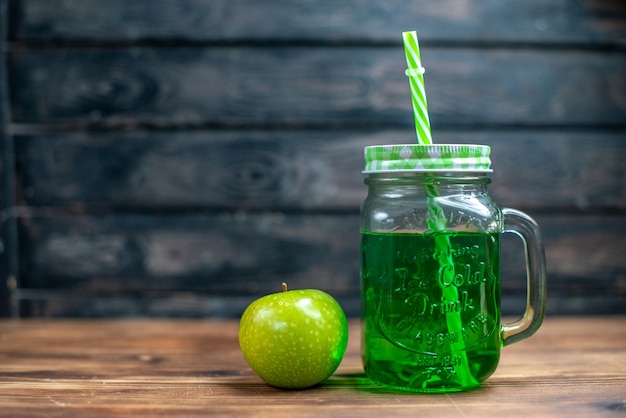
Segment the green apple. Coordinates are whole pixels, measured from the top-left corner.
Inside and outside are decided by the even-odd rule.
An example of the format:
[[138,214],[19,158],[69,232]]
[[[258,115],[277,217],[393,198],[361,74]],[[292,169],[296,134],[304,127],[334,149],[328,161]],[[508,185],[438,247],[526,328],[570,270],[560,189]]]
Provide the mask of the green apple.
[[317,384],[331,376],[339,365],[346,350],[348,337],[348,327],[345,313],[337,301],[327,293],[316,289],[288,290],[283,282],[283,291],[262,297],[248,305],[241,318],[239,332],[239,341],[242,353],[252,370],[272,386],[291,389],[306,388]]

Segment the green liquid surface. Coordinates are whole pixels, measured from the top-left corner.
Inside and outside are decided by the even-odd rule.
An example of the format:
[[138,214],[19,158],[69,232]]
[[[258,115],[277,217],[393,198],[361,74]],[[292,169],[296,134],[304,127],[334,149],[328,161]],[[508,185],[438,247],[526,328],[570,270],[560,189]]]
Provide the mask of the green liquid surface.
[[499,234],[473,233],[438,233],[425,235],[405,233],[379,233],[361,232],[362,312],[362,357],[366,374],[377,383],[403,390],[430,392],[446,392],[468,390],[479,386],[497,367],[501,345],[500,336],[500,295]]

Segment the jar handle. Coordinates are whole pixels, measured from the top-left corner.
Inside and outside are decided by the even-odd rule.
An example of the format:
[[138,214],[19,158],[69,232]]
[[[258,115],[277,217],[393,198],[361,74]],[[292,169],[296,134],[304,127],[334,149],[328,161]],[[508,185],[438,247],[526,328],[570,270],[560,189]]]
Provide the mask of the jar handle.
[[526,309],[521,318],[512,323],[502,325],[501,333],[503,347],[527,338],[536,332],[543,320],[545,314],[547,281],[546,276],[545,252],[540,229],[538,225],[531,217],[520,211],[503,207],[502,211],[504,224],[503,233],[513,233],[521,238],[525,247],[527,282],[527,296]]

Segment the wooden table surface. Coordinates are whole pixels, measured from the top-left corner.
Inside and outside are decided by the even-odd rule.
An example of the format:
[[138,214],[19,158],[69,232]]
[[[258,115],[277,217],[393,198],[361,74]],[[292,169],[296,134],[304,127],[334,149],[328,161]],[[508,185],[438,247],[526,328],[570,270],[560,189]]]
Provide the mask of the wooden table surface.
[[299,391],[281,390],[265,385],[247,366],[237,346],[237,321],[184,320],[0,320],[0,417],[193,416],[342,417],[447,416],[470,417],[626,417],[626,316],[585,318],[549,317],[536,335],[529,339],[505,348],[499,368],[481,389],[466,393],[427,395],[392,392],[373,385],[364,377],[359,356],[359,332],[357,320],[350,323],[350,339],[348,351],[335,375],[318,387]]

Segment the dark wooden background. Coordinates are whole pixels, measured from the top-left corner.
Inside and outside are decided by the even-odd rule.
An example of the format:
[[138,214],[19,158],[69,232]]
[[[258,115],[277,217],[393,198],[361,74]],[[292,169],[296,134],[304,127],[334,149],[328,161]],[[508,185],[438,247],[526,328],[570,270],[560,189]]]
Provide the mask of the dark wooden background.
[[[278,290],[283,279],[293,288],[318,287],[336,296],[350,316],[358,315],[358,210],[366,192],[361,171],[364,145],[413,142],[415,135],[400,32],[419,31],[434,141],[492,145],[494,171],[491,192],[499,205],[522,209],[537,219],[544,232],[549,276],[548,314],[626,313],[626,3],[621,0],[359,0],[314,1],[310,0],[0,0],[0,110],[2,226],[0,308],[3,315],[38,316],[132,316],[237,317],[253,298]],[[503,302],[506,315],[522,312],[525,281],[520,243],[511,237],[504,242]]]

